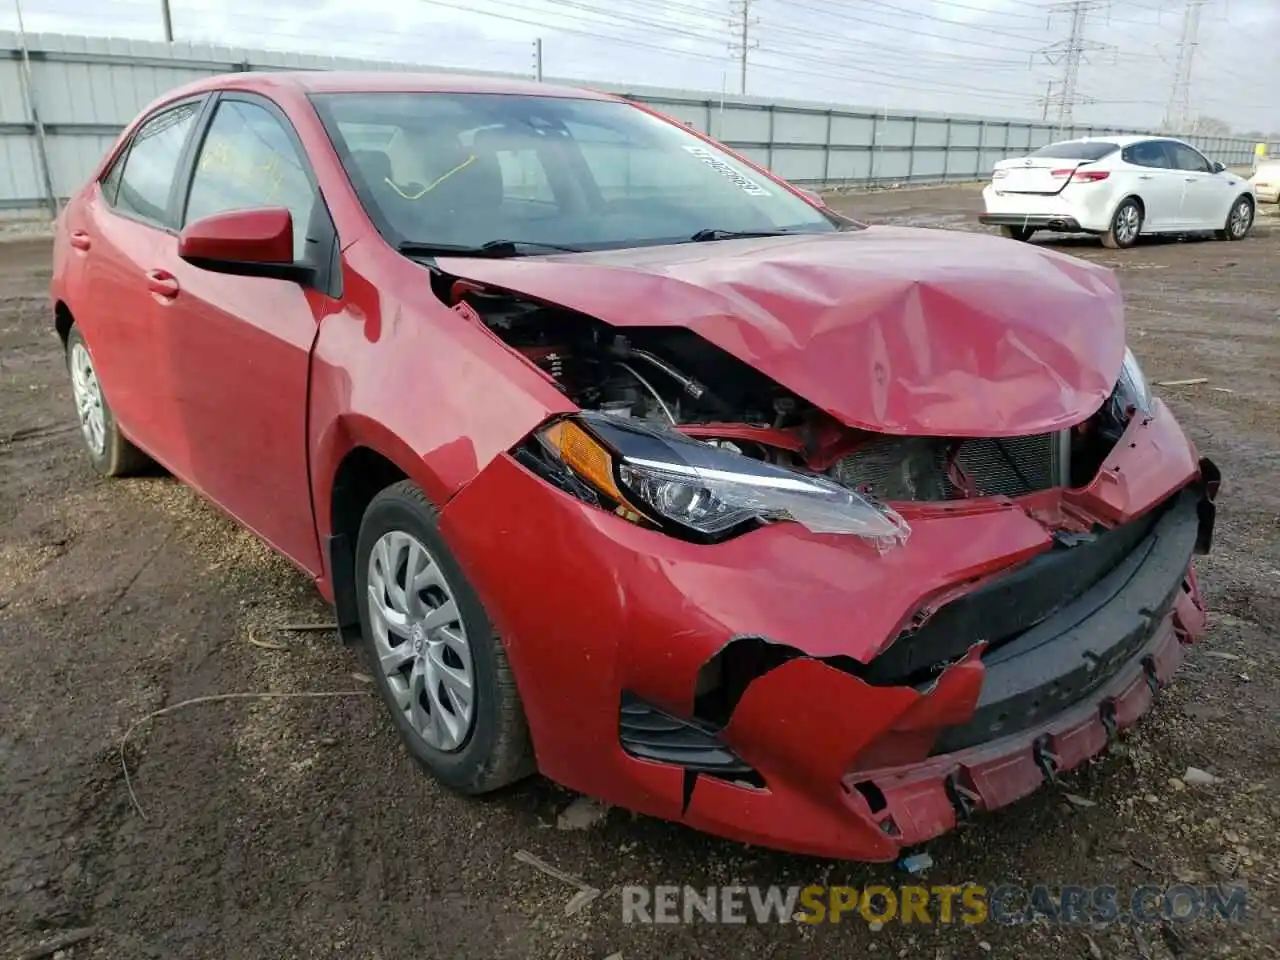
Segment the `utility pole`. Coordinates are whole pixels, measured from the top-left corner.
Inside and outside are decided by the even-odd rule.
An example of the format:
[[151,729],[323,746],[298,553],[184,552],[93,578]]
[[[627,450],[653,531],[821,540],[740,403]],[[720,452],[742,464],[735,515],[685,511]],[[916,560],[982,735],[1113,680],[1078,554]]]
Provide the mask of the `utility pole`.
[[164,35],[164,40],[169,43],[172,43],[174,38],[172,22],[171,4],[169,0],[161,0],[162,23]]
[[1079,94],[1079,78],[1081,65],[1086,62],[1085,53],[1110,49],[1110,45],[1086,39],[1085,34],[1090,14],[1107,7],[1110,0],[1067,0],[1051,7],[1051,12],[1065,12],[1069,14],[1070,24],[1068,37],[1037,51],[1049,64],[1063,68],[1056,92],[1046,93],[1045,116],[1047,120],[1050,104],[1056,106],[1056,124],[1059,132],[1074,124],[1074,107],[1093,101]]
[[28,109],[36,139],[36,145],[43,185],[51,217],[56,219],[59,213],[59,203],[53,184],[44,124],[40,115],[31,64],[30,52],[27,41],[21,0],[13,0],[17,21],[21,61],[20,80],[20,88]]
[[732,58],[738,59],[740,68],[740,93],[745,95],[747,86],[748,52],[758,47],[758,42],[750,39],[750,29],[757,24],[758,20],[751,17],[750,10],[753,0],[732,0],[730,7],[730,17],[729,26],[730,32],[729,53]]
[[538,37],[533,42],[533,67],[534,77],[537,82],[542,82],[543,78],[543,59],[542,38]]
[[1174,81],[1166,111],[1164,125],[1167,132],[1188,133],[1192,120],[1192,104],[1191,95],[1193,64],[1197,47],[1201,11],[1208,0],[1185,0],[1181,34],[1177,47],[1178,55]]

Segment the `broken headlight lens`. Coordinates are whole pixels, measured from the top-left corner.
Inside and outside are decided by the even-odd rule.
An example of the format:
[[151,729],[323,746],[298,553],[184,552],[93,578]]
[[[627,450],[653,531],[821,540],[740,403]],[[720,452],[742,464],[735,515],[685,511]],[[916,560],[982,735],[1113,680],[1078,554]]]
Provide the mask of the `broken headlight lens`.
[[1127,421],[1133,409],[1144,415],[1150,414],[1151,398],[1147,381],[1136,358],[1130,349],[1126,347],[1121,371],[1112,395],[1115,416],[1121,422]]
[[584,414],[580,423],[562,420],[541,433],[541,440],[576,474],[609,497],[664,526],[673,525],[714,540],[751,521],[796,521],[813,532],[855,535],[873,541],[881,549],[906,541],[910,528],[895,512],[823,477],[799,473],[687,437],[677,431],[643,422]]

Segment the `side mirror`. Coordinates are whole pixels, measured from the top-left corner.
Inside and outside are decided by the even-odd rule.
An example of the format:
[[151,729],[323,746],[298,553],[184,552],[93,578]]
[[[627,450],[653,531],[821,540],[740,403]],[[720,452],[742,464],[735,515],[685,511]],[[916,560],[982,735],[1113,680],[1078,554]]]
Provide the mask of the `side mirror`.
[[1223,162],[1219,161],[1215,161],[1212,165],[1213,174],[1224,172],[1227,168]]
[[261,208],[216,214],[191,223],[179,234],[179,257],[195,266],[213,272],[305,282],[314,276],[313,268],[295,263],[292,217],[286,208]]

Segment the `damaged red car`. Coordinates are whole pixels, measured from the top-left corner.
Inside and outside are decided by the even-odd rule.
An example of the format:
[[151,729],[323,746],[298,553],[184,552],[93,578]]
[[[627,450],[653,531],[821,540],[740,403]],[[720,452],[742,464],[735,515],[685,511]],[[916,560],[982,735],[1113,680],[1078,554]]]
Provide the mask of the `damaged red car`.
[[465,76],[306,74],[219,76],[173,92],[143,112],[58,219],[52,301],[89,457],[104,474],[123,474],[155,460],[290,558],[333,604],[342,633],[365,646],[390,716],[412,755],[447,786],[470,793],[490,791],[535,771],[611,803],[742,841],[833,857],[886,861],[980,813],[1009,804],[1098,753],[1146,711],[1206,622],[1191,559],[1210,548],[1219,476],[1149,389],[1125,341],[1122,299],[1112,272],[1050,250],[990,236],[857,224],[679,123],[616,96]]

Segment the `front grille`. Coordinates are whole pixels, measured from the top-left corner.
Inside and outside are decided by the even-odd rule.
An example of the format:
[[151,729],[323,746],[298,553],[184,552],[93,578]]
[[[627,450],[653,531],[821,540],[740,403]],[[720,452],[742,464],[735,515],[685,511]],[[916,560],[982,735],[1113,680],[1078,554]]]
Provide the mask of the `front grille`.
[[831,473],[842,484],[890,501],[929,501],[954,499],[964,496],[948,469],[950,461],[962,473],[977,496],[1017,496],[1066,484],[1068,459],[1064,452],[1065,433],[1047,433],[1021,437],[962,439],[919,437],[879,437],[838,462]]

